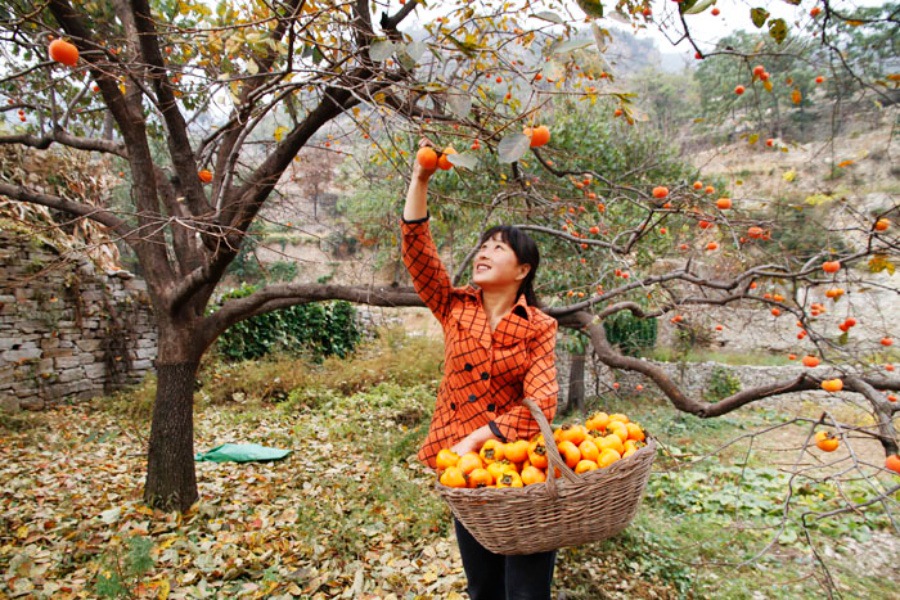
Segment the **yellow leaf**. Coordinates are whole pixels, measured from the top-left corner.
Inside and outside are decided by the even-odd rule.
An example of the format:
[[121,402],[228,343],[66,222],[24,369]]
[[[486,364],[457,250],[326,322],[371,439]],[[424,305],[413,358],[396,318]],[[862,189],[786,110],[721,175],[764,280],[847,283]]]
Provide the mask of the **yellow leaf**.
[[20,525],[16,530],[16,535],[19,539],[23,539],[27,537],[29,532],[29,529],[27,525]]
[[793,182],[795,179],[797,174],[795,170],[791,169],[791,170],[785,172],[782,176],[784,181],[788,182],[789,183]]
[[284,126],[279,126],[274,130],[273,136],[276,141],[281,142],[283,138],[285,133],[289,130]]
[[176,542],[178,538],[175,536],[173,536],[167,539],[160,543],[157,547],[158,550],[164,550],[166,549]]
[[163,580],[159,582],[159,587],[157,593],[157,600],[167,600],[168,597],[171,590],[170,585],[168,580]]
[[760,137],[758,133],[755,133],[750,135],[748,139],[748,144],[753,145],[757,143]]
[[868,264],[871,272],[876,273],[887,270],[889,274],[893,276],[895,271],[895,266],[891,261],[887,259],[885,255],[877,254],[870,259]]
[[826,194],[816,194],[809,196],[805,199],[805,203],[812,206],[817,206],[826,202],[832,200],[832,197]]

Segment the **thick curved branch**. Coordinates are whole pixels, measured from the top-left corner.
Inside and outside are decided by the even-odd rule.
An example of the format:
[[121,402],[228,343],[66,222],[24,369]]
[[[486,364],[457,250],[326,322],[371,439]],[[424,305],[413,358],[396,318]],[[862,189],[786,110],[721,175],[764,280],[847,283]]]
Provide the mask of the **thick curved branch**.
[[[589,335],[592,345],[600,360],[608,366],[642,373],[654,382],[670,400],[677,409],[703,418],[709,418],[723,415],[761,399],[788,393],[821,389],[821,378],[804,373],[791,380],[771,383],[744,390],[713,403],[688,398],[681,390],[661,369],[646,361],[620,354],[608,343],[600,320],[593,315],[583,311],[568,313],[548,308],[548,314],[557,317],[561,326],[585,332]],[[848,389],[864,394],[872,403],[879,415],[879,439],[887,450],[896,450],[896,435],[890,419],[894,409],[887,401],[880,399],[869,378],[845,375]],[[890,382],[889,388],[900,386],[900,382]]]
[[220,309],[205,319],[204,325],[200,328],[209,338],[209,344],[230,326],[242,320],[277,309],[320,301],[341,300],[373,306],[394,307],[425,307],[424,303],[412,288],[397,288],[389,286],[352,286],[309,284],[277,284],[268,286],[246,297],[227,300]]
[[[892,421],[893,414],[900,411],[900,407],[893,405],[873,387],[873,382],[857,376],[850,375],[843,377],[845,389],[859,393],[866,397],[874,408],[879,440],[887,455],[896,454],[898,450],[898,437]],[[894,382],[895,386],[900,382]]]
[[27,134],[6,136],[0,136],[0,144],[16,144],[31,147],[42,150],[49,148],[54,142],[62,145],[81,150],[91,151],[115,155],[127,160],[128,154],[125,146],[109,140],[74,136],[61,129],[55,129],[41,136]]

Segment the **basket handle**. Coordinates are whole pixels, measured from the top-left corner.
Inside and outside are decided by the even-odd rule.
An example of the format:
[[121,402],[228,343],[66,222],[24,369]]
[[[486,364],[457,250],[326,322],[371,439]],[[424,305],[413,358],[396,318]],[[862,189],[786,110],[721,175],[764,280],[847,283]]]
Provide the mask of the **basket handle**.
[[553,498],[557,496],[555,469],[552,467],[557,467],[565,478],[573,482],[580,482],[581,480],[577,474],[570,468],[566,464],[560,455],[554,438],[552,429],[543,412],[537,405],[533,399],[527,397],[523,399],[523,403],[529,410],[532,416],[537,422],[544,438],[544,444],[548,455],[547,484],[548,491]]

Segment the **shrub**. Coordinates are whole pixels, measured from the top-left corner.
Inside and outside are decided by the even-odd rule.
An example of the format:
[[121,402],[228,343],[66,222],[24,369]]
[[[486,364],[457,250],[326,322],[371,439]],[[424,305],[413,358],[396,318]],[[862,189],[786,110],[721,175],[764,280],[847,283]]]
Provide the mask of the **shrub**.
[[651,348],[656,344],[657,336],[657,319],[643,319],[635,317],[629,312],[623,311],[606,318],[603,322],[604,328],[608,342],[612,345],[618,345],[624,354],[636,357],[642,348]]
[[738,392],[741,388],[741,384],[737,377],[731,374],[727,369],[717,366],[713,370],[703,392],[703,398],[710,402],[717,402]]
[[[356,311],[350,303],[342,301],[315,303],[294,306],[256,316],[237,323],[224,332],[217,341],[217,350],[226,360],[237,361],[256,359],[275,352],[282,352],[290,355],[308,354],[315,360],[334,355],[344,357],[355,348],[361,337],[361,331],[356,319]],[[256,286],[245,285],[226,294],[218,304],[228,299],[246,297],[256,291]]]

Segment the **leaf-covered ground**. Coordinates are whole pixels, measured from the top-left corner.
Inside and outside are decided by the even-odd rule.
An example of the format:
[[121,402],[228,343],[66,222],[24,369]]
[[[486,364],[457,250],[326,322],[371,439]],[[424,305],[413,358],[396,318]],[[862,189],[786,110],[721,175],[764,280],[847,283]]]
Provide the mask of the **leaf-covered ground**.
[[[273,463],[196,463],[201,501],[187,515],[167,514],[146,508],[141,501],[148,423],[103,408],[97,402],[18,416],[0,429],[0,448],[4,457],[0,499],[0,596],[36,598],[134,597],[147,598],[463,598],[465,582],[448,511],[433,490],[433,476],[413,458],[425,425],[434,386],[403,388],[384,383],[371,391],[347,397],[326,393],[310,405],[236,405],[199,408],[196,417],[196,451],[204,451],[224,442],[253,442],[294,451],[286,459]],[[675,590],[658,576],[622,567],[623,555],[590,547],[561,551],[555,587],[565,598],[675,598]]]
[[[313,363],[285,357],[230,365],[212,360],[201,368],[195,423],[195,448],[199,453],[226,442],[252,442],[293,451],[286,459],[272,463],[196,463],[201,501],[184,516],[150,510],[141,502],[154,381],[110,397],[36,413],[0,416],[0,598],[339,598],[432,599],[465,598],[465,581],[447,507],[435,492],[433,475],[414,458],[430,419],[443,355],[441,342],[386,331],[348,357]],[[559,600],[674,598],[819,600],[829,584],[840,598],[892,598],[900,579],[894,566],[900,558],[896,526],[900,492],[870,501],[898,484],[895,476],[865,465],[842,476],[825,469],[819,451],[807,449],[810,422],[823,408],[772,406],[706,420],[675,413],[667,401],[650,395],[615,394],[591,399],[591,406],[632,416],[657,438],[661,448],[637,519],[624,533],[608,541],[560,550],[553,594]],[[813,517],[808,528],[800,522],[806,512]],[[850,451],[841,448],[836,459],[847,460]],[[858,507],[837,511],[851,501]]]

